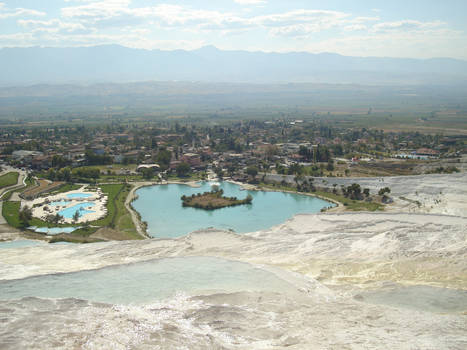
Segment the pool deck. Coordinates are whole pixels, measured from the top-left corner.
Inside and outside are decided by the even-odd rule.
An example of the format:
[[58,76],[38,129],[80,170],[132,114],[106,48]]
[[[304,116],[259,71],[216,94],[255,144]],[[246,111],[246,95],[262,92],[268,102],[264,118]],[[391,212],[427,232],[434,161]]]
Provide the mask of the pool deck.
[[[72,217],[64,217],[62,223],[70,224],[74,223],[78,224],[87,222],[97,220],[105,216],[107,212],[106,206],[107,198],[99,189],[96,191],[92,191],[86,190],[86,185],[77,190],[62,193],[45,197],[38,198],[29,201],[25,200],[21,202],[21,207],[28,206],[32,209],[33,216],[42,220],[46,220],[47,215],[55,215],[67,209],[86,203],[95,203],[88,206],[92,206],[91,211],[84,211],[78,220],[74,221]],[[66,202],[66,205],[59,205],[55,206],[49,204],[54,202]],[[78,194],[85,194],[89,196],[76,197]],[[74,195],[71,199],[69,194]]]

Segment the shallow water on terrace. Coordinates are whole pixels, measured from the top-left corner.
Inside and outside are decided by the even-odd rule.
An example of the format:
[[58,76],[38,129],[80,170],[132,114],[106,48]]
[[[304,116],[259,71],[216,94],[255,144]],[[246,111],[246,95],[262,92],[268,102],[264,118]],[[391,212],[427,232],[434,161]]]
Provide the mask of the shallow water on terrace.
[[187,207],[182,207],[181,195],[190,195],[211,190],[211,183],[203,182],[199,188],[193,188],[186,185],[171,184],[140,188],[137,192],[138,199],[133,202],[133,207],[141,214],[142,220],[148,222],[148,233],[154,237],[178,237],[203,228],[213,227],[226,230],[231,229],[239,233],[251,232],[272,227],[282,223],[296,214],[301,213],[315,213],[326,207],[334,205],[326,201],[310,196],[280,192],[248,191],[241,190],[240,186],[226,182],[221,183],[220,188],[224,189],[224,195],[229,197],[234,196],[240,199],[245,198],[249,193],[253,198],[253,203],[249,205],[244,205],[219,209],[212,211]]
[[43,242],[31,240],[16,240],[12,241],[0,242],[0,249],[6,249],[17,248],[30,247],[42,244],[44,244]]
[[394,285],[394,286],[375,291],[361,293],[356,296],[357,300],[375,304],[382,304],[397,307],[399,307],[428,312],[443,313],[463,312],[467,311],[467,291],[462,290],[425,286],[408,286]]
[[63,274],[41,276],[11,281],[0,281],[0,299],[5,300],[26,297],[59,298],[77,298],[100,302],[123,304],[140,304],[167,298],[178,292],[182,292],[192,295],[203,293],[249,291],[273,291],[280,292],[296,290],[293,286],[271,273],[248,264],[215,258],[201,257],[189,257],[185,258],[172,258],[156,260],[126,265],[121,265],[94,270]]
[[34,232],[43,233],[49,235],[57,235],[63,233],[69,234],[79,228],[80,227],[56,227],[52,228],[44,227],[36,228],[38,227],[29,227],[29,229],[36,231]]

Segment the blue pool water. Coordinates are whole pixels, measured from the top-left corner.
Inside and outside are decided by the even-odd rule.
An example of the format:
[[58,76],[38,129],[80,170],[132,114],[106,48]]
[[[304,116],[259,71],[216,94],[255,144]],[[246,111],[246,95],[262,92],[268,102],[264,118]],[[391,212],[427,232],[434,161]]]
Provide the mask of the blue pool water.
[[311,196],[279,192],[244,191],[237,185],[226,182],[221,182],[220,186],[224,191],[224,195],[244,199],[249,193],[253,198],[252,204],[225,208],[209,211],[182,206],[181,196],[194,194],[211,190],[211,184],[203,181],[200,188],[194,188],[184,185],[173,184],[144,187],[137,191],[138,199],[133,202],[133,207],[140,213],[142,220],[148,222],[148,233],[154,237],[179,237],[200,229],[211,227],[222,229],[230,229],[240,233],[250,232],[268,228],[284,222],[296,214],[301,213],[318,213],[322,208],[334,205],[328,202]]
[[95,205],[95,203],[93,202],[84,202],[86,203],[81,203],[65,209],[62,210],[57,213],[65,218],[72,218],[76,211],[79,211],[80,215],[80,216],[84,215],[88,213],[93,213],[94,211],[86,209]]
[[37,245],[44,244],[43,242],[31,240],[13,240],[15,241],[0,242],[0,249],[23,248],[26,247],[36,246]]
[[69,204],[69,202],[65,201],[54,201],[56,202],[52,202],[48,205],[53,206],[64,206]]
[[149,261],[126,265],[120,265],[94,270],[62,274],[40,276],[10,281],[0,281],[0,299],[5,300],[26,297],[59,298],[77,298],[100,302],[136,304],[153,301],[169,297],[177,292],[184,292],[190,295],[201,293],[248,291],[268,291],[283,292],[287,290],[296,290],[293,286],[271,273],[248,264],[215,258],[201,257],[188,257],[186,258],[172,258]]
[[29,229],[31,229],[35,231],[35,232],[42,233],[49,235],[55,235],[63,233],[67,233],[67,234],[72,232],[79,228],[80,227],[56,227],[52,228],[44,227],[36,228],[38,227],[29,227]]
[[73,199],[80,198],[87,198],[92,196],[92,194],[88,193],[70,193],[72,194],[67,194],[67,198]]

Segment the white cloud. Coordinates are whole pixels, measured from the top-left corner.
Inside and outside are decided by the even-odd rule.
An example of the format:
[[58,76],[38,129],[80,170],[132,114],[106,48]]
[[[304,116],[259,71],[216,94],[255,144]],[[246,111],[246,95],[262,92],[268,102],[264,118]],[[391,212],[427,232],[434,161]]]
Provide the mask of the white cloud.
[[0,19],[5,19],[14,17],[27,16],[44,16],[47,14],[44,12],[31,9],[20,8],[10,9],[5,6],[5,3],[0,3]]
[[[32,46],[45,44],[59,46],[87,45],[111,43],[140,48],[182,48],[187,49],[196,48],[204,44],[223,44],[222,36],[237,34],[225,44],[232,49],[251,47],[261,50],[285,51],[290,50],[330,51],[354,55],[403,55],[405,50],[422,55],[430,53],[434,56],[450,56],[449,52],[460,52],[465,45],[460,44],[466,33],[450,30],[448,24],[440,21],[419,21],[411,19],[388,21],[382,21],[376,10],[371,16],[360,16],[340,11],[299,9],[264,15],[254,6],[244,6],[235,11],[209,10],[179,5],[174,2],[137,7],[136,1],[126,0],[64,0],[65,4],[61,9],[59,18],[33,19],[27,16],[46,16],[43,12],[25,9],[9,9],[0,1],[0,19],[14,17],[19,28],[25,32],[0,36],[0,46],[14,41],[15,34],[19,45],[29,42]],[[260,5],[267,1],[247,0],[236,0],[243,5]],[[437,43],[439,50],[437,55],[433,42]],[[250,39],[255,36],[255,43]],[[463,54],[456,57],[467,57]]]
[[265,4],[268,2],[265,0],[234,0],[234,2],[243,5],[260,5]]
[[33,33],[47,32],[50,33],[67,33],[82,34],[87,33],[92,31],[92,28],[87,27],[80,23],[64,22],[60,20],[56,19],[52,19],[47,21],[37,20],[18,20],[17,22],[19,26],[29,29],[31,29]]
[[0,46],[4,47],[7,46],[23,47],[28,46],[34,45],[35,41],[34,35],[31,33],[14,33],[12,34],[0,34]]
[[344,29],[346,31],[357,31],[366,30],[369,28],[365,25],[361,24],[350,24],[352,25],[345,26]]
[[446,23],[440,21],[424,22],[413,20],[399,20],[401,21],[386,22],[378,23],[372,26],[372,30],[376,32],[381,32],[402,31],[408,31],[434,29],[442,27],[446,25]]
[[132,0],[105,0],[107,1],[88,2],[82,5],[67,7],[61,9],[62,16],[68,18],[80,17],[85,18],[107,18],[109,17],[127,14],[131,14],[132,10],[129,9],[129,6]]
[[466,58],[464,47],[467,39],[465,33],[446,29],[438,29],[440,30],[431,31],[427,37],[427,33],[416,31],[376,32],[328,39],[318,42],[301,43],[300,49],[315,52],[336,52],[344,55],[357,56],[417,57],[418,58],[428,58],[444,56]]

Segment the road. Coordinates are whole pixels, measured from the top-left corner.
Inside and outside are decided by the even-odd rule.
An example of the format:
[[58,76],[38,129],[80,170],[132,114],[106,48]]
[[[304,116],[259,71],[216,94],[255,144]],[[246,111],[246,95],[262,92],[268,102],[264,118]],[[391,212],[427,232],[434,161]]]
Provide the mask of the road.
[[[20,188],[26,186],[25,181],[27,174],[25,171],[15,168],[8,166],[2,166],[2,171],[0,172],[0,176],[5,174],[9,172],[18,172],[19,174],[17,183],[14,185],[6,187],[0,190],[0,199],[3,198],[4,194],[13,189]],[[8,224],[7,223],[2,214],[3,201],[4,200],[0,201],[0,225],[3,225]]]

